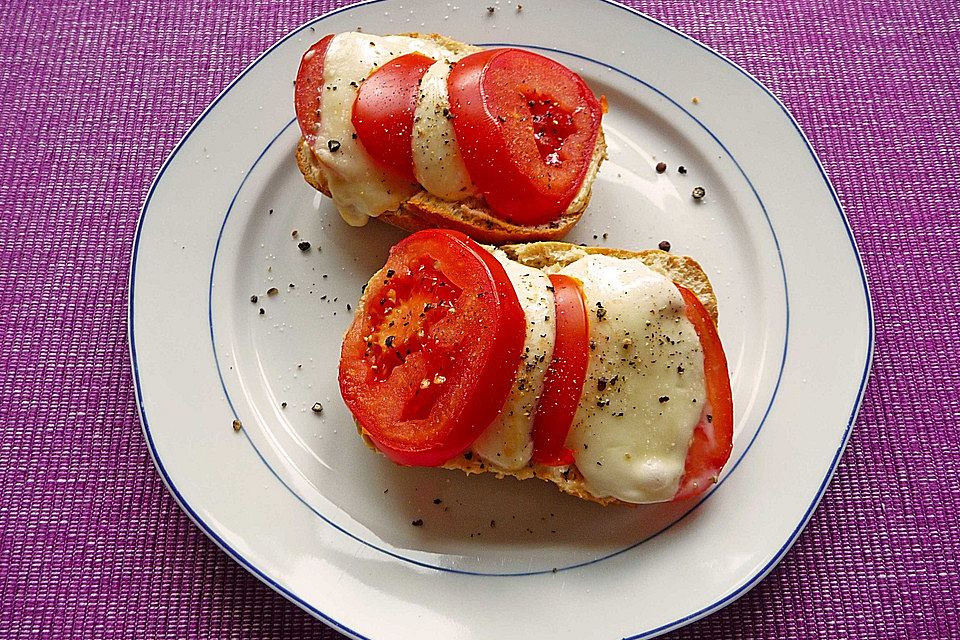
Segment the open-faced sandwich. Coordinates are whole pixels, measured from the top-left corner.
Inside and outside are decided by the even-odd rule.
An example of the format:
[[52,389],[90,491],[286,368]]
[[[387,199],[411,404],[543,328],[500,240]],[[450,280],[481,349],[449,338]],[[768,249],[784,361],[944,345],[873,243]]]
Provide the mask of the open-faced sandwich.
[[350,32],[323,37],[303,55],[296,81],[295,107],[302,134],[296,153],[298,166],[309,184],[332,198],[342,217],[351,225],[363,225],[373,216],[410,231],[436,227],[459,230],[482,242],[500,243],[560,238],[574,226],[587,206],[593,182],[605,154],[601,103],[577,74],[552,59],[524,50],[509,48],[484,50],[437,35],[379,36]]
[[552,481],[563,491],[599,503],[647,503],[696,497],[714,484],[732,448],[733,408],[726,358],[716,329],[717,307],[712,287],[696,260],[657,250],[632,252],[546,241],[495,248],[482,246],[460,233],[445,229],[416,232],[393,247],[387,262],[367,284],[343,344],[339,373],[341,393],[367,443],[401,465],[435,466]]

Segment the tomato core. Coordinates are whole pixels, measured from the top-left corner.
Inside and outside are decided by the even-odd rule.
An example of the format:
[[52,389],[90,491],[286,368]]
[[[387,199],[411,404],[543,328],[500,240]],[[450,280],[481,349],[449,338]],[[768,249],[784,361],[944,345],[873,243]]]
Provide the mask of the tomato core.
[[564,141],[577,130],[571,113],[549,98],[539,98],[531,96],[527,96],[534,132],[533,137],[542,160],[546,166],[559,166],[562,162],[560,154]]

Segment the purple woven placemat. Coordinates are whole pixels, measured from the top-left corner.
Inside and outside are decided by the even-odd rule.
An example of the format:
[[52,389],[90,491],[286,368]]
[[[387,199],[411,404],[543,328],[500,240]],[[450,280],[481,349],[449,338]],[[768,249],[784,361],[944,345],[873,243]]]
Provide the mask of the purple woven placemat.
[[[136,413],[126,341],[127,270],[137,215],[150,182],[171,148],[215,95],[265,48],[296,25],[335,6],[330,0],[307,6],[252,0],[228,2],[131,0],[121,3],[67,1],[5,2],[0,12],[0,384],[0,637],[340,638],[245,572],[196,529],[167,494],[149,459]],[[803,126],[839,192],[859,244],[872,288],[878,330],[873,372],[852,439],[823,502],[793,550],[765,581],[729,608],[668,636],[673,639],[734,638],[960,637],[960,531],[960,366],[960,299],[954,284],[960,280],[960,84],[960,6],[953,0],[807,3],[803,0],[677,3],[659,0],[628,3],[712,46],[749,70],[781,98]]]

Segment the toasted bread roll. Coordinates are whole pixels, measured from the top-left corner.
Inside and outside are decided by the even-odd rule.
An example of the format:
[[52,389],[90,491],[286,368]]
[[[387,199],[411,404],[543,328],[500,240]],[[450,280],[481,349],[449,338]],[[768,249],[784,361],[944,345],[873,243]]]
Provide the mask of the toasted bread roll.
[[[619,258],[638,258],[647,266],[693,292],[704,306],[716,325],[717,319],[717,299],[705,272],[694,259],[658,250],[650,250],[637,252],[599,247],[584,247],[562,242],[537,242],[533,243],[508,245],[501,247],[508,257],[524,265],[548,271],[555,270],[574,262],[586,255],[601,254]],[[613,497],[597,497],[588,491],[584,478],[575,464],[560,466],[550,466],[531,463],[518,469],[506,469],[483,460],[472,448],[441,466],[448,469],[458,469],[468,474],[493,473],[499,478],[510,476],[520,479],[537,478],[554,483],[563,492],[604,505],[619,503],[630,504]],[[377,449],[362,428],[357,428],[368,446]],[[365,295],[361,300],[358,308],[364,309],[367,301]]]
[[[546,223],[530,226],[512,223],[497,216],[487,205],[482,196],[471,196],[461,200],[447,200],[432,194],[423,188],[401,202],[396,209],[381,212],[377,217],[390,224],[409,231],[415,231],[427,228],[446,228],[461,231],[481,242],[497,244],[559,239],[568,233],[579,220],[589,203],[592,187],[602,162],[606,157],[605,139],[601,128],[592,153],[588,170],[578,191],[562,215]],[[328,197],[333,197],[330,185],[318,154],[306,137],[301,137],[296,149],[297,164],[307,183]],[[403,35],[429,41],[445,48],[454,56],[465,55],[481,49],[437,34],[423,34],[411,33]]]

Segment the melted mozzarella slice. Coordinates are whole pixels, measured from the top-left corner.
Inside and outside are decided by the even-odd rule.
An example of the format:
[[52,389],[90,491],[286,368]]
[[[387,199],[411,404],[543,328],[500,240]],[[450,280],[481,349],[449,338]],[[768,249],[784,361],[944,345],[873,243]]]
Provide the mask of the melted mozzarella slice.
[[496,250],[494,254],[503,265],[516,291],[526,317],[527,329],[523,353],[518,366],[515,383],[499,415],[474,443],[471,449],[489,464],[508,470],[516,470],[529,464],[533,449],[532,433],[533,419],[539,397],[542,391],[545,375],[553,355],[555,336],[555,305],[549,278],[540,270],[522,265],[509,259],[502,251]]
[[597,497],[611,496],[627,502],[642,503],[670,500],[678,490],[691,437],[705,407],[704,364],[700,341],[685,313],[685,303],[671,280],[651,270],[638,259],[622,259],[601,255],[587,255],[559,271],[581,280],[590,318],[591,353],[583,396],[566,443],[571,448],[589,491]]
[[468,174],[457,144],[452,124],[448,117],[450,106],[447,85],[451,64],[464,56],[460,55],[441,59],[428,69],[421,82],[415,114],[412,142],[415,175],[421,185],[431,194],[447,200],[456,201],[479,193]]
[[352,112],[359,84],[377,68],[392,59],[413,52],[418,52],[435,59],[450,55],[449,51],[432,41],[402,36],[377,36],[350,32],[336,35],[329,44],[324,62],[324,81],[321,99],[321,114],[314,151],[336,206],[344,220],[353,226],[362,226],[372,217],[397,209],[399,204],[420,190],[417,185],[386,174],[377,166],[356,138],[352,122]]

